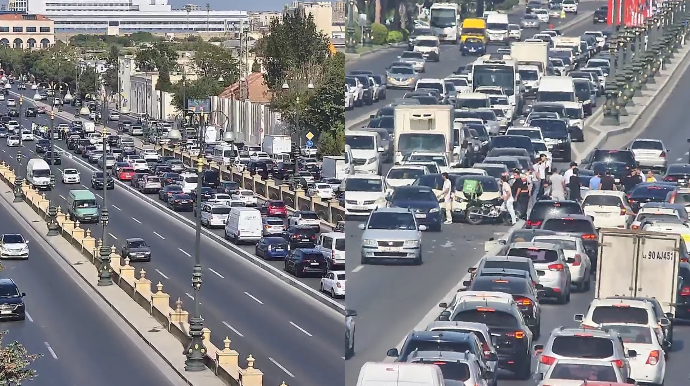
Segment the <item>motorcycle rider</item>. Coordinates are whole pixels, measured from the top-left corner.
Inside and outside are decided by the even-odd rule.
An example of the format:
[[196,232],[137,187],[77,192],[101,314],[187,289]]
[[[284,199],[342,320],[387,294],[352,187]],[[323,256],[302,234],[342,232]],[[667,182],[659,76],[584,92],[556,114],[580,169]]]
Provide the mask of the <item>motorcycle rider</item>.
[[500,187],[501,185],[501,196],[503,200],[503,203],[501,207],[502,211],[506,210],[509,212],[511,219],[511,224],[514,225],[517,221],[515,212],[514,207],[514,199],[512,194],[511,187],[508,183],[508,176],[504,174],[501,178]]

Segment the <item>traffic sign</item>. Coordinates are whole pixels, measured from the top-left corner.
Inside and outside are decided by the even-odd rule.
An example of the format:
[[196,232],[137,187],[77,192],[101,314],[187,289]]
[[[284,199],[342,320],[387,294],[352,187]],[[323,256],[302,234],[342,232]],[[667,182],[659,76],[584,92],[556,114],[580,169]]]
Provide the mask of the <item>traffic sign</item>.
[[309,140],[306,142],[306,146],[309,148],[313,147],[314,144],[313,141]]
[[309,132],[306,134],[306,138],[310,141],[314,138],[314,134],[310,132]]

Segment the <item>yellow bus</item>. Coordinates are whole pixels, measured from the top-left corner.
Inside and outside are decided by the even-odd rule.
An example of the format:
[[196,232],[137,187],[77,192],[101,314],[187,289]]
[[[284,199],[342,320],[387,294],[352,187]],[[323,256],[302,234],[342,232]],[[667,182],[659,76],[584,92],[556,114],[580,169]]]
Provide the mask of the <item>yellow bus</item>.
[[461,40],[464,44],[465,39],[469,37],[473,37],[480,38],[485,44],[486,40],[486,23],[484,19],[478,18],[469,18],[463,20],[462,25]]

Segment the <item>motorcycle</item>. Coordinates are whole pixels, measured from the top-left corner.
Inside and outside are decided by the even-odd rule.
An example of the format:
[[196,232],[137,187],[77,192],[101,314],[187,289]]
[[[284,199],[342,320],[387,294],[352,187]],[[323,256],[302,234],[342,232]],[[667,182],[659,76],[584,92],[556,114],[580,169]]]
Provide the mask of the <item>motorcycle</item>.
[[501,209],[503,201],[501,197],[488,201],[477,200],[468,202],[465,212],[465,220],[471,225],[479,225],[485,222],[498,222],[504,225],[511,225],[511,219],[507,211]]

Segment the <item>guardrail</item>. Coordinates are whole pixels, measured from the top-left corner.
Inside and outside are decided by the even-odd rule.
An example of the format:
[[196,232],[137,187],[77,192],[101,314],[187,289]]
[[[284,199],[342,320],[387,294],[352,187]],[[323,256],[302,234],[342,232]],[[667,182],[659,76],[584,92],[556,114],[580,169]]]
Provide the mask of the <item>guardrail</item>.
[[[211,161],[209,167],[219,172],[221,180],[237,182],[241,188],[251,190],[262,200],[283,200],[290,211],[301,210],[315,211],[326,225],[333,227],[340,221],[345,221],[345,213],[344,208],[340,206],[338,200],[333,199],[324,201],[317,197],[308,197],[302,188],[292,192],[286,184],[278,184],[272,179],[263,179],[257,175],[252,176],[248,171],[240,171],[236,168],[228,168]],[[165,156],[172,156],[178,158],[187,166],[196,167],[196,156],[178,149],[156,145],[155,149]]]

